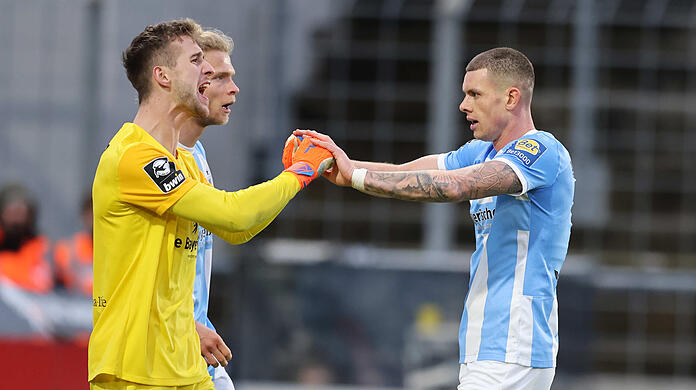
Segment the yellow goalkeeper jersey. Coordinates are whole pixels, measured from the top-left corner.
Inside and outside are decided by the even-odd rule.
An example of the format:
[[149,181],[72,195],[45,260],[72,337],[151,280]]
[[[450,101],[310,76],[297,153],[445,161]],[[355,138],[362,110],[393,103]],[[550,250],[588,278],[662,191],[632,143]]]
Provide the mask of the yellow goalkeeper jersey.
[[135,124],[126,123],[114,137],[100,159],[93,185],[94,219],[94,255],[93,330],[89,344],[88,368],[90,381],[100,374],[113,375],[123,380],[151,385],[178,386],[200,382],[208,375],[194,324],[192,294],[197,253],[198,224],[166,211],[199,182],[205,182],[191,154],[179,148],[175,157],[145,131]]

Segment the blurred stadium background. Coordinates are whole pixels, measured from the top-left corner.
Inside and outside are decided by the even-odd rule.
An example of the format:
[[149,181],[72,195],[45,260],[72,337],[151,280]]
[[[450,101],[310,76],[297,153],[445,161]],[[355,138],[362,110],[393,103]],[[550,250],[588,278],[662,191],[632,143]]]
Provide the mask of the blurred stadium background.
[[[557,136],[572,153],[577,182],[570,250],[559,283],[561,345],[554,389],[696,389],[696,29],[696,0],[203,0],[194,2],[181,0],[0,0],[0,86],[0,165],[0,183],[25,183],[40,200],[40,230],[54,240],[78,231],[79,198],[90,186],[98,157],[122,122],[133,119],[137,98],[120,65],[120,53],[145,25],[180,17],[192,17],[205,26],[220,28],[236,40],[232,59],[241,91],[227,127],[209,128],[203,139],[218,186],[232,191],[272,177],[281,170],[280,157],[283,142],[293,128],[314,128],[328,133],[354,158],[403,163],[421,155],[452,150],[472,138],[458,109],[465,63],[478,52],[497,46],[511,46],[526,53],[535,65],[537,80],[532,108],[537,126]],[[453,389],[457,382],[457,328],[468,283],[468,258],[474,246],[468,204],[428,205],[376,199],[320,181],[301,194],[268,229],[250,243],[236,248],[217,242],[212,289],[211,317],[235,355],[228,369],[240,390],[297,389],[313,385],[326,389]],[[90,327],[90,301],[63,294],[31,295],[0,283],[0,373],[26,385],[41,374],[41,389],[87,388],[84,348],[68,341],[74,332]]]

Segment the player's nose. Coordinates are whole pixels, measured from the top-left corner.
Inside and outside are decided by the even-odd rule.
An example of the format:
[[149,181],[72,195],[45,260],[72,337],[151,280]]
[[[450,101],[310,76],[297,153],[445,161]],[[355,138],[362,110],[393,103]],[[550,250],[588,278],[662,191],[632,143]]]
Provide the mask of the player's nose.
[[469,112],[470,111],[467,106],[466,101],[466,97],[465,97],[460,104],[459,107],[460,112],[465,113]]
[[207,60],[203,59],[203,64],[201,70],[201,72],[210,78],[213,74],[214,73],[214,69],[210,63]]

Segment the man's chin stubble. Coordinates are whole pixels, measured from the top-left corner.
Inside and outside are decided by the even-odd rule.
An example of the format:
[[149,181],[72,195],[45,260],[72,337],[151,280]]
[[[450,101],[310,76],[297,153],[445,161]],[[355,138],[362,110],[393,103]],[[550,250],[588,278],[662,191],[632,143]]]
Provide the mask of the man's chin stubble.
[[199,125],[203,127],[205,127],[213,125],[225,125],[228,121],[224,120],[220,121],[221,120],[216,120],[212,118],[208,117],[203,117],[205,118],[198,117],[196,120]]

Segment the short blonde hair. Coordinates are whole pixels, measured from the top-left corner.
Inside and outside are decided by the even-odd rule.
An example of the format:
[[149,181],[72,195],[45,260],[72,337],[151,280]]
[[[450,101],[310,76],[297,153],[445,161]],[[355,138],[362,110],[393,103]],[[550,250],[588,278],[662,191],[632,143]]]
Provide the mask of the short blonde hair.
[[214,50],[229,53],[234,49],[234,41],[228,36],[218,29],[206,29],[198,36],[197,42],[203,51],[212,51]]

